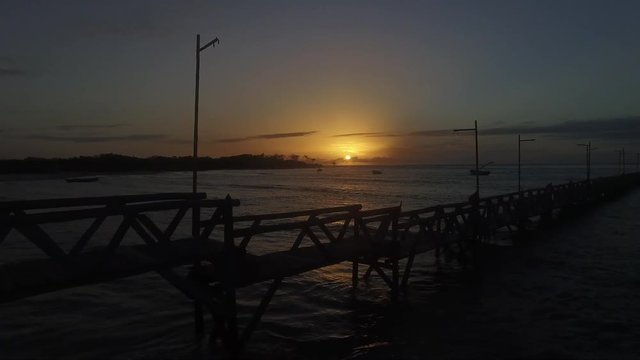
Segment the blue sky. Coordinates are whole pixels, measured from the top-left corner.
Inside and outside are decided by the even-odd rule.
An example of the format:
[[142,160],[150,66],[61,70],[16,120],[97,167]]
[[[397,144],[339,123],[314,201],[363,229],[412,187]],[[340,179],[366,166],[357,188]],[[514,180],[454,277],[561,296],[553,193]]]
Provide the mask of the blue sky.
[[527,160],[538,162],[579,162],[584,156],[574,143],[591,140],[602,149],[594,161],[615,161],[614,150],[625,145],[629,153],[640,151],[640,47],[636,46],[640,33],[640,1],[267,1],[245,2],[171,1],[4,1],[0,5],[0,155],[4,158],[71,156],[112,152],[142,156],[159,155],[189,155],[192,129],[195,33],[201,33],[204,41],[219,36],[220,44],[201,53],[201,154],[214,156],[244,153],[298,153],[329,160],[349,154],[362,160],[417,163],[469,162],[470,139],[431,131],[471,126],[474,119],[480,122],[483,158],[512,163],[516,133],[523,132],[539,138]]

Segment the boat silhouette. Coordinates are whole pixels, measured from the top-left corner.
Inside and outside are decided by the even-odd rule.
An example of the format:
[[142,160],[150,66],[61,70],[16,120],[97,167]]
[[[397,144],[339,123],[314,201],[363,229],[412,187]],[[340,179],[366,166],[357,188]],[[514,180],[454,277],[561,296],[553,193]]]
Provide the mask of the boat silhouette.
[[65,181],[68,183],[78,183],[95,182],[99,180],[99,177],[95,176],[97,177],[79,177],[69,178],[65,178]]
[[471,169],[470,171],[470,175],[489,175],[491,171],[487,170],[483,170],[483,168],[489,165],[495,163],[493,162],[489,162],[485,164],[481,166],[480,166],[478,170],[474,169]]

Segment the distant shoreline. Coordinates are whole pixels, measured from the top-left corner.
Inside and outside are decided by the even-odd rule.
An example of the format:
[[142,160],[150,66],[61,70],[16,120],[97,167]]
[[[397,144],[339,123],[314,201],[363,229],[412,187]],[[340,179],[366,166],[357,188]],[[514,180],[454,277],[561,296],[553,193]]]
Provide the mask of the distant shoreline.
[[[0,159],[0,173],[4,180],[16,180],[40,178],[44,179],[121,174],[144,174],[166,172],[193,171],[193,160],[190,156],[174,157],[156,156],[145,158],[114,154],[103,154],[94,156],[84,156],[69,158],[52,158]],[[303,157],[306,161],[301,161],[297,155],[286,157],[282,155],[259,155],[244,154],[232,156],[215,158],[207,157],[198,158],[198,171],[233,170],[277,170],[319,168],[329,168],[333,166],[320,163],[314,159]],[[474,164],[388,164],[360,163],[356,161],[350,164],[333,165],[337,167],[390,168],[399,167],[465,167],[472,168]],[[584,164],[563,163],[549,164],[534,163],[525,165],[529,167],[546,167],[563,166],[580,167]],[[503,164],[493,164],[494,168],[518,166],[515,164],[505,163]],[[609,164],[594,164],[595,167],[615,167]]]
[[[172,171],[193,171],[193,159],[189,157],[162,157],[158,156],[143,158],[113,154],[103,154],[103,155],[68,158],[55,158],[51,159],[37,158],[28,158],[21,160],[0,160],[0,174],[6,175],[15,174],[65,175],[92,175],[110,173],[150,173]],[[256,155],[244,154],[234,156],[214,158],[208,157],[198,158],[198,170],[202,171],[215,170],[262,170],[314,168],[323,166],[314,162],[307,162],[301,161],[296,158],[286,158],[282,155]]]

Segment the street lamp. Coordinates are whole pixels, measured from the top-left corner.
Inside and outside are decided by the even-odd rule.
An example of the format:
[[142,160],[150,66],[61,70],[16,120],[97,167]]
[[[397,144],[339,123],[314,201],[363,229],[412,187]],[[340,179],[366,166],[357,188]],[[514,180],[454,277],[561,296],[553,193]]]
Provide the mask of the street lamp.
[[586,149],[586,167],[587,181],[590,181],[591,167],[591,151],[597,149],[592,149],[591,145],[591,141],[590,141],[586,144],[576,144],[579,146],[585,147]]
[[193,167],[192,186],[192,190],[194,194],[197,192],[197,180],[198,146],[198,117],[199,95],[199,81],[200,59],[200,52],[211,46],[215,47],[215,43],[219,43],[219,39],[217,37],[203,46],[200,45],[200,34],[197,34],[196,43],[196,67],[195,90],[194,122],[193,147]]
[[519,193],[522,191],[521,186],[521,143],[524,142],[532,142],[537,140],[533,138],[529,139],[521,139],[521,135],[519,133],[518,135],[518,189]]
[[476,194],[479,200],[480,196],[479,189],[479,166],[478,143],[478,130],[477,121],[478,120],[474,121],[474,128],[455,129],[452,131],[457,132],[459,132],[474,131],[475,135],[475,165],[476,185]]
[[[200,45],[200,34],[197,34],[196,43],[196,63],[195,86],[194,124],[193,143],[193,164],[192,187],[192,191],[194,195],[194,201],[197,190],[197,179],[198,157],[198,116],[199,94],[199,81],[200,59],[200,52],[211,46],[215,47],[215,44],[220,42],[217,37],[203,46]],[[199,336],[204,332],[203,312],[203,306],[201,302],[196,300],[194,303],[194,315],[196,332]],[[195,201],[192,210],[192,237],[196,243],[199,241],[200,235],[199,221],[200,217],[200,208]],[[194,262],[194,268],[199,268],[201,265],[200,259]]]

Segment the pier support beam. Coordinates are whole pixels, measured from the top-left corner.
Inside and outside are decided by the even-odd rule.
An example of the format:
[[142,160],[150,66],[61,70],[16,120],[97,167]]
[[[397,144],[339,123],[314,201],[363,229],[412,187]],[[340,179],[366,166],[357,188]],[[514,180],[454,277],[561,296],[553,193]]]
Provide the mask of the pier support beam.
[[352,286],[354,289],[357,288],[358,284],[358,269],[359,265],[358,260],[357,258],[352,261]]

